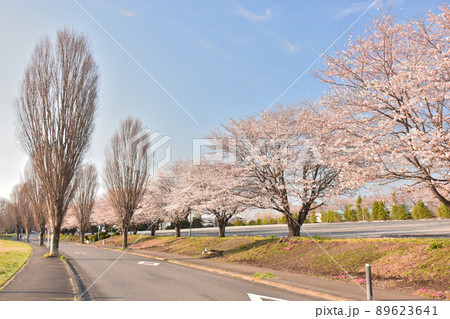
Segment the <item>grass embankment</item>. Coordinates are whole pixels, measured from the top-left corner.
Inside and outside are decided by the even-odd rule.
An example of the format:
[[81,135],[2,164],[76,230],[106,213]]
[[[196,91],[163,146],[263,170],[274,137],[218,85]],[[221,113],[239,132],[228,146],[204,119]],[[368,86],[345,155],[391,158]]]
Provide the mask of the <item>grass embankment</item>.
[[30,255],[32,250],[30,246],[24,243],[20,242],[13,241],[8,237],[0,237],[0,285],[7,281],[13,274],[17,272],[20,267],[26,262]]
[[[247,264],[283,271],[323,277],[330,279],[361,283],[365,283],[365,264],[369,262],[372,266],[373,286],[398,290],[436,298],[448,299],[450,278],[450,239],[401,238],[397,239],[338,239],[318,238],[314,241],[309,238],[302,237],[294,238],[286,242],[279,242],[279,238],[249,237],[231,237],[221,238],[199,237],[155,237],[143,236],[133,245],[131,249],[143,249],[180,254],[201,258],[205,256],[202,252],[205,248],[223,251],[223,256],[213,257],[214,259],[227,262]],[[120,246],[122,237],[117,236],[107,240],[106,246]],[[129,236],[129,244],[133,242],[140,236]],[[345,269],[346,273],[332,260],[330,256]]]
[[60,237],[60,241],[68,241],[75,242],[80,241],[80,235],[65,234],[61,234]]

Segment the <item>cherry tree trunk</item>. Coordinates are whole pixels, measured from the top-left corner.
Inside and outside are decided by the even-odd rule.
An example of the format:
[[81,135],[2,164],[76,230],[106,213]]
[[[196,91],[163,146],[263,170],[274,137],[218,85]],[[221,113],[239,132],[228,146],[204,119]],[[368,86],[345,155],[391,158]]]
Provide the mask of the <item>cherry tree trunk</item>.
[[155,233],[158,227],[158,225],[156,222],[153,226],[152,224],[150,231],[151,229],[151,236],[155,236]]
[[20,240],[20,227],[16,227],[16,239],[19,240]]
[[226,223],[225,221],[218,220],[219,237],[225,237],[225,233]]
[[133,235],[137,235],[137,232],[138,230],[136,226],[134,229],[133,227]]
[[26,232],[25,241],[28,242],[29,242],[30,231],[27,229],[24,231]]
[[181,232],[180,225],[175,225],[175,235],[176,237],[180,237],[181,236]]
[[85,233],[86,232],[82,231],[80,233],[80,240],[81,244],[84,244],[85,242]]
[[288,228],[289,233],[289,237],[296,237],[300,236],[300,225],[295,221],[294,221],[293,217],[287,216],[286,215]]
[[122,227],[123,239],[122,248],[127,248],[128,232],[128,226],[124,226]]

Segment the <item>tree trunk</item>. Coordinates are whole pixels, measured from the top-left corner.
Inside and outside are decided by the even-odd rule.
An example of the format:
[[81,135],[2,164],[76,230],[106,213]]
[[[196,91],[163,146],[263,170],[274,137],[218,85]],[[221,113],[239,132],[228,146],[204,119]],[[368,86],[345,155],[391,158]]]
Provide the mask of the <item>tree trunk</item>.
[[300,236],[300,227],[298,223],[297,225],[297,222],[292,219],[294,218],[286,215],[288,228],[290,237],[296,237]]
[[152,226],[151,227],[151,236],[155,236],[156,231],[158,227],[158,224],[156,223]]
[[58,254],[59,248],[59,247],[60,228],[56,226],[51,235],[50,250],[50,254]]
[[16,227],[16,239],[19,240],[20,240],[20,228],[18,227]]
[[43,246],[44,244],[45,231],[40,231],[39,234],[39,246]]
[[127,226],[123,226],[122,228],[123,238],[122,248],[127,248],[128,232],[128,224]]
[[80,233],[80,240],[81,244],[84,244],[85,242],[85,233],[86,232],[82,231]]
[[138,231],[137,227],[134,227],[133,230],[132,234],[135,235],[137,235],[137,231]]
[[181,236],[180,225],[175,225],[175,235],[176,237],[180,237]]
[[431,190],[435,195],[441,203],[445,204],[449,209],[450,207],[450,200],[449,200],[442,195],[433,185],[431,185],[429,186]]
[[26,232],[25,241],[27,242],[31,242],[29,240],[30,232],[27,228],[25,231]]
[[219,237],[225,237],[225,233],[226,221],[224,220],[218,220]]

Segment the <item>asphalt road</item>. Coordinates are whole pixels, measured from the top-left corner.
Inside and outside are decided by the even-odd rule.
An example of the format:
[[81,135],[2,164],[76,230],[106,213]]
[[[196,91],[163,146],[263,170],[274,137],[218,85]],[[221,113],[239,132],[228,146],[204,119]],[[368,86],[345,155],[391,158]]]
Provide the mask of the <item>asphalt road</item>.
[[84,285],[88,288],[93,282],[94,284],[86,296],[88,300],[146,300],[169,301],[181,301],[185,300],[204,301],[212,300],[229,301],[250,300],[249,294],[259,295],[286,300],[321,300],[313,297],[296,294],[272,287],[208,272],[128,254],[124,255],[117,261],[122,252],[113,251],[79,245],[72,243],[60,243],[60,250],[68,256],[82,278]]
[[[305,224],[301,232],[301,236],[319,236],[339,238],[367,238],[399,236],[450,237],[450,219],[431,219],[427,220],[412,220],[390,221],[360,222],[327,223]],[[226,228],[226,236],[266,236],[273,235],[279,237],[287,236],[288,232],[287,225],[283,224],[275,225],[249,226],[231,226]],[[218,236],[218,229],[213,227],[192,229],[192,236]],[[163,235],[172,236],[175,234],[173,230],[161,230],[156,232],[156,235]],[[180,232],[182,236],[189,236],[189,229],[184,229]],[[149,232],[138,232],[141,234],[149,234]]]

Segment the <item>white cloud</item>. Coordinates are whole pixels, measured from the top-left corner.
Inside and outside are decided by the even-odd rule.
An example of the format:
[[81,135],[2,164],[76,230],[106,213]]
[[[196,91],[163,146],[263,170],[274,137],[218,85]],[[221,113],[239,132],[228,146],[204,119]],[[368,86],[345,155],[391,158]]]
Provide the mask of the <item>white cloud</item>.
[[348,7],[341,10],[335,17],[335,19],[342,19],[348,16],[358,12],[361,12],[367,9],[373,2],[357,2],[359,3],[354,3],[352,4]]
[[265,13],[261,15],[250,11],[246,9],[239,4],[238,3],[234,3],[236,7],[236,14],[241,16],[248,20],[253,22],[260,21],[268,20],[272,18],[272,11],[270,8],[266,9]]
[[268,35],[277,41],[282,44],[284,51],[290,53],[296,53],[299,51],[296,45],[293,44],[287,40],[275,33],[263,27],[260,28]]
[[137,16],[141,14],[137,11],[131,11],[119,9],[117,9],[118,14],[122,16],[131,17]]
[[[258,27],[267,35],[271,37],[281,44],[284,51],[290,53],[294,53],[298,52],[298,47],[287,40],[283,38],[274,32],[266,28],[258,22],[272,19],[272,12],[271,8],[266,9],[265,14],[261,15],[250,11],[245,8],[238,3],[237,2],[233,2],[236,8],[235,14],[243,17],[249,21],[254,23]],[[236,43],[235,39],[230,39]]]
[[186,32],[198,43],[206,50],[218,55],[225,59],[230,60],[235,60],[237,59],[233,57],[228,54],[220,48],[215,45],[198,34],[189,29],[186,28]]

